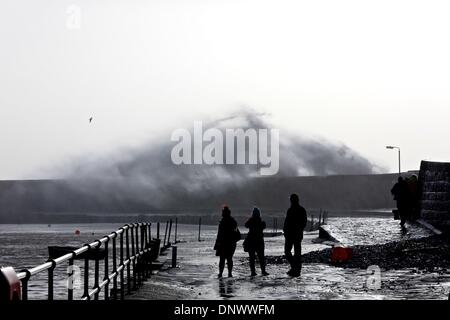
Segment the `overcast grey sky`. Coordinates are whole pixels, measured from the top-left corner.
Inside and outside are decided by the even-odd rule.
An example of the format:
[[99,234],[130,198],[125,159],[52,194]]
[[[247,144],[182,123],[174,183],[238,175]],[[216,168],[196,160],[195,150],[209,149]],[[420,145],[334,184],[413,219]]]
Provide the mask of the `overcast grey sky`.
[[[225,1],[210,0],[162,1],[98,1],[2,0],[0,11],[0,179],[35,178],[50,177],[52,165],[62,166],[74,157],[90,157],[126,146],[136,146],[151,138],[170,139],[170,131],[180,126],[192,125],[192,121],[221,116],[244,105],[272,114],[274,123],[281,128],[288,128],[302,135],[318,136],[346,144],[364,156],[394,172],[397,168],[396,152],[384,149],[389,144],[402,146],[404,169],[417,169],[421,159],[450,161],[450,150],[448,146],[450,110],[450,4],[446,1],[360,1],[263,1],[259,0]],[[76,4],[81,10],[80,29],[68,28],[73,12],[67,9]],[[93,124],[87,123],[90,116],[94,117]]]

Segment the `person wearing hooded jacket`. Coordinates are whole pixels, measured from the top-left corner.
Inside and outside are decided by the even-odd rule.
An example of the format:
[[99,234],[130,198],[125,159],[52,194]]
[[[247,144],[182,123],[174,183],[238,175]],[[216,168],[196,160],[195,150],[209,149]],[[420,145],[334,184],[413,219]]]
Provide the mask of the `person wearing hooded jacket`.
[[231,212],[228,206],[224,206],[222,210],[222,218],[219,224],[217,238],[214,246],[214,250],[216,250],[216,256],[220,256],[219,265],[219,272],[218,277],[221,278],[224,270],[225,265],[225,261],[227,262],[228,272],[228,276],[232,278],[233,260],[233,256],[235,252],[236,248],[236,244],[240,237],[240,233],[239,233],[236,220],[231,216]]
[[255,207],[253,210],[252,215],[245,224],[245,227],[249,229],[246,239],[244,241],[244,251],[248,251],[251,272],[251,276],[257,276],[255,265],[256,256],[257,256],[260,264],[262,275],[267,276],[264,251],[264,236],[263,231],[266,227],[266,223],[261,219],[261,214],[259,209]]

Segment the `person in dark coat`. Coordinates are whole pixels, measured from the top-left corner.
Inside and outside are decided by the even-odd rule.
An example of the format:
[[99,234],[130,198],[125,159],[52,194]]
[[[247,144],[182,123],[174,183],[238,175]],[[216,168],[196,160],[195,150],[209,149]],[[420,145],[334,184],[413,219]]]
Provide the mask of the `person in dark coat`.
[[251,272],[251,276],[256,276],[255,261],[257,255],[260,264],[262,275],[267,276],[268,274],[265,268],[264,243],[264,236],[263,231],[266,227],[266,223],[261,219],[261,214],[259,209],[255,207],[252,213],[252,217],[249,218],[245,224],[245,227],[249,229],[246,239],[244,241],[244,250],[249,253],[249,259]]
[[404,178],[400,176],[397,183],[392,187],[391,192],[397,204],[397,208],[400,216],[401,221],[400,223],[403,228],[409,216],[410,212],[410,198],[411,200],[408,183]]
[[227,262],[228,272],[228,276],[232,278],[233,261],[232,259],[236,248],[236,244],[239,239],[236,237],[240,236],[237,226],[236,220],[231,216],[231,212],[228,206],[224,206],[222,212],[222,218],[219,224],[217,237],[215,243],[214,250],[216,250],[216,256],[220,256],[219,265],[219,273],[218,277],[221,279],[225,265],[225,261]]
[[[307,214],[305,208],[299,204],[299,198],[297,194],[292,194],[290,197],[291,206],[287,211],[283,229],[285,240],[285,255],[291,267],[287,274],[294,277],[300,276],[301,270],[301,242],[303,238],[303,232],[307,222]],[[294,248],[294,255],[292,255],[292,248]]]

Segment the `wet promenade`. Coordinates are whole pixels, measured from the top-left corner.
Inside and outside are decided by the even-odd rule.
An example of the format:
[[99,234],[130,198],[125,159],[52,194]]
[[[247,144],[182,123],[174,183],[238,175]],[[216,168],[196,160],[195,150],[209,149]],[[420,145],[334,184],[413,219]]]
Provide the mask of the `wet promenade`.
[[[187,242],[178,244],[179,259],[177,269],[165,268],[157,274],[140,290],[128,298],[133,299],[178,299],[182,298],[189,299],[447,299],[450,286],[450,270],[442,270],[434,272],[425,272],[414,269],[388,270],[380,270],[380,289],[375,289],[371,283],[372,275],[367,270],[357,269],[345,269],[325,264],[304,264],[301,277],[293,279],[286,275],[288,264],[268,264],[269,276],[250,277],[247,256],[242,249],[242,242],[238,243],[235,259],[234,278],[217,279],[217,260],[212,249],[216,231],[215,227],[207,227],[202,236],[203,241],[199,242],[187,234],[185,235]],[[373,244],[428,236],[430,232],[417,226],[408,226],[407,232],[401,232],[398,222],[385,218],[335,218],[328,223],[336,230],[337,237],[350,244]],[[319,232],[306,232],[303,244],[303,253],[328,248],[326,244],[314,243]],[[266,238],[266,255],[279,256],[283,254],[283,237]]]

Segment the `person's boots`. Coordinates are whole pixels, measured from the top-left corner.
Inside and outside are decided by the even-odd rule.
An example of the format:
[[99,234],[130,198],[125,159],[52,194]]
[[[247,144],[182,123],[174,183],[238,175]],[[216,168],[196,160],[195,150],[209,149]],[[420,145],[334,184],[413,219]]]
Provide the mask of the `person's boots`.
[[289,270],[287,274],[292,277],[299,277],[301,275],[301,271],[298,269],[293,269]]
[[233,265],[231,264],[232,265],[228,265],[228,277],[231,277],[229,278],[233,277],[232,273]]
[[222,278],[223,274],[224,267],[220,266],[219,267],[219,271],[218,278]]

